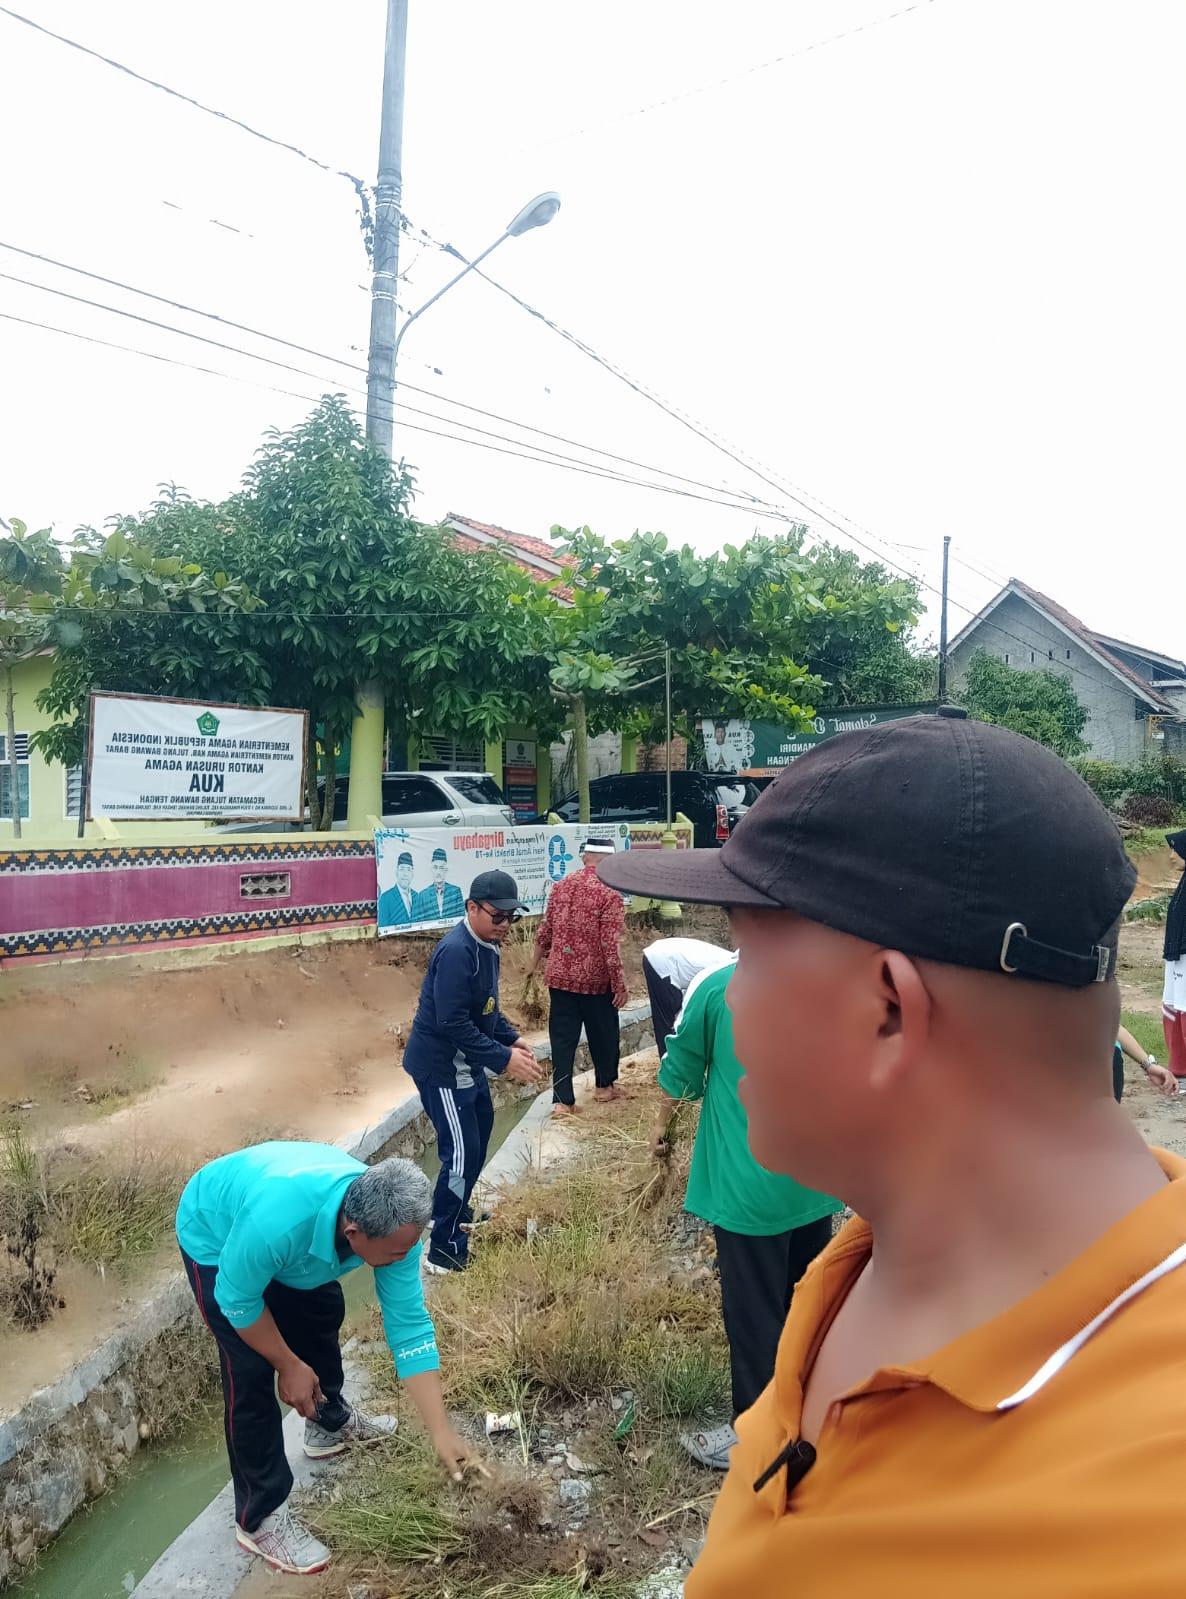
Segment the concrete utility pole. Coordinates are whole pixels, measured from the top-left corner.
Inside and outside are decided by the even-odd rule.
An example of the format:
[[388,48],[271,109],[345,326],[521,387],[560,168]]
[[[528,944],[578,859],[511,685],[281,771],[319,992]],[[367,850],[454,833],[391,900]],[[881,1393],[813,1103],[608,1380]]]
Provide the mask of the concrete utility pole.
[[[366,439],[390,459],[392,452],[395,383],[396,297],[402,209],[402,153],[408,0],[388,0],[374,229],[372,296],[368,357]],[[347,825],[351,831],[369,831],[372,818],[381,817],[384,728],[384,696],[378,679],[361,683],[352,727]]]
[[405,91],[405,71],[408,0],[388,0],[374,230],[372,296],[368,359],[366,436],[369,441],[389,456],[392,450],[395,375],[396,301],[402,208],[402,149]]
[[948,641],[948,581],[950,536],[945,534],[943,542],[943,555],[941,601],[940,635],[938,669],[938,698],[941,704],[947,699]]

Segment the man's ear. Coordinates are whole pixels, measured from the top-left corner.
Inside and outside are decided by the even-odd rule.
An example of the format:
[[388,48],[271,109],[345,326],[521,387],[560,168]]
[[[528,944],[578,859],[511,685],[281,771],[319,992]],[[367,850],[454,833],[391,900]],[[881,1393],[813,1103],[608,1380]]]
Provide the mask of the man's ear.
[[874,1088],[893,1088],[919,1056],[929,1037],[931,1014],[931,999],[916,964],[900,951],[882,950],[875,955],[875,979],[881,1016],[870,1084]]

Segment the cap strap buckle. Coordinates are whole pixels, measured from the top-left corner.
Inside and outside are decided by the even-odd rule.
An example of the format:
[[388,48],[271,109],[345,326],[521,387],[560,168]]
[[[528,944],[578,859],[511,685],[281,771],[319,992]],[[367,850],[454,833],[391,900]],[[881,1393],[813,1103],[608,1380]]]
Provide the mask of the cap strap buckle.
[[1030,938],[1026,925],[1015,921],[1006,928],[999,955],[1000,969],[1008,974],[1022,972],[1029,976],[1073,987],[1081,987],[1108,981],[1112,971],[1113,951],[1103,944],[1094,944],[1089,954],[1083,955],[1051,946]]
[[1015,973],[1018,969],[1017,965],[1012,965],[1008,963],[1009,947],[1014,934],[1019,933],[1024,937],[1028,937],[1028,931],[1025,925],[1019,922],[1014,922],[1007,927],[1003,939],[1000,952],[999,961],[1002,970],[1010,974]]

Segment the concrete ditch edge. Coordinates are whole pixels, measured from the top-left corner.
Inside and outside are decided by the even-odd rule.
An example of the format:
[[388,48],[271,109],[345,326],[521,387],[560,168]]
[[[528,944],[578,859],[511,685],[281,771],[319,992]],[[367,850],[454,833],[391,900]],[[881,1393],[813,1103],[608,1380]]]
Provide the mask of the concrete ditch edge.
[[[54,1383],[33,1393],[19,1409],[0,1420],[0,1590],[17,1578],[81,1508],[103,1494],[141,1446],[139,1404],[127,1371],[159,1339],[197,1315],[184,1275],[178,1270],[121,1328]],[[341,1141],[350,1152],[367,1162],[393,1154],[419,1156],[431,1134],[418,1095],[412,1093],[379,1122]],[[630,1053],[651,1043],[648,1005],[623,1010],[620,1017],[623,1053]],[[496,1100],[536,1097],[523,1122],[542,1125],[550,1099],[548,1091],[535,1095],[495,1082]],[[192,1566],[188,1575],[175,1569],[173,1588],[156,1588],[155,1593],[232,1594],[233,1588],[202,1589],[188,1586],[195,1576]],[[537,1057],[547,1062],[550,1052],[546,1040],[537,1046]],[[499,1150],[486,1171],[502,1170]],[[582,1044],[577,1066],[587,1066],[587,1047]],[[206,1515],[222,1502],[220,1494]]]

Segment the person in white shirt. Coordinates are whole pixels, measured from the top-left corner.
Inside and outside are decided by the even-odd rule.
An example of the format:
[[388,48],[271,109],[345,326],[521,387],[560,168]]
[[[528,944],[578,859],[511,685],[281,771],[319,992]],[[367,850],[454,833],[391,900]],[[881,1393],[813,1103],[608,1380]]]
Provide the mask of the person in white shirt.
[[673,1032],[688,989],[698,975],[726,964],[735,958],[733,952],[702,940],[678,937],[656,940],[643,951],[643,970],[650,1002],[653,1030],[660,1058],[664,1057],[667,1037]]

